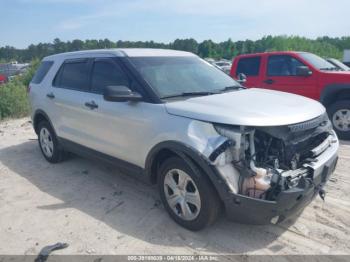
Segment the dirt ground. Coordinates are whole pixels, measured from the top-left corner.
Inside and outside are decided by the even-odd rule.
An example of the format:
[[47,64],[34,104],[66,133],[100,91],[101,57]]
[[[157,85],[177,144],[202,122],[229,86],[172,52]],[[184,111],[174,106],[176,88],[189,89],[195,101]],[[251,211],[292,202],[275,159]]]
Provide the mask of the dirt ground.
[[28,118],[0,122],[0,254],[37,254],[42,247],[59,242],[67,242],[70,247],[54,252],[57,254],[225,254],[350,254],[350,142],[341,142],[340,157],[336,171],[326,187],[327,194],[325,203],[319,197],[313,201],[296,220],[288,221],[278,225],[258,226],[245,225],[229,222],[224,216],[214,225],[200,232],[190,232],[180,227],[171,220],[160,203],[156,188],[143,183],[132,177],[121,174],[115,169],[96,162],[75,156],[63,163],[52,165],[44,160],[38,146],[36,137]]

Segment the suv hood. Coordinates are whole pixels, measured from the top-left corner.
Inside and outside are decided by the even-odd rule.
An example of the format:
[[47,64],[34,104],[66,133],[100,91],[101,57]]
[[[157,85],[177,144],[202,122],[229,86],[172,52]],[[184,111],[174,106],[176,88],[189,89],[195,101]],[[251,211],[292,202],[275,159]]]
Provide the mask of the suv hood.
[[252,88],[220,94],[197,97],[192,98],[182,101],[169,102],[165,104],[166,109],[169,114],[210,122],[235,125],[256,126],[278,126],[298,123],[313,119],[325,113],[325,108],[318,102],[314,100],[297,95],[281,92],[262,89],[258,89]]

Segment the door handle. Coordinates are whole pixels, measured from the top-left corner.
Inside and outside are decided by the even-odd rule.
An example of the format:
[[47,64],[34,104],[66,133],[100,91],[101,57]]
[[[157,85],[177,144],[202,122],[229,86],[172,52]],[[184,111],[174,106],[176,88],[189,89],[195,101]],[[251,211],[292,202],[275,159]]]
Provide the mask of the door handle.
[[268,79],[264,81],[264,83],[269,84],[273,84],[275,81],[271,79]]
[[54,99],[55,97],[55,95],[51,92],[46,95],[46,96],[51,99]]
[[92,110],[98,108],[98,105],[93,101],[89,102],[87,102],[86,101],[85,106],[91,109]]

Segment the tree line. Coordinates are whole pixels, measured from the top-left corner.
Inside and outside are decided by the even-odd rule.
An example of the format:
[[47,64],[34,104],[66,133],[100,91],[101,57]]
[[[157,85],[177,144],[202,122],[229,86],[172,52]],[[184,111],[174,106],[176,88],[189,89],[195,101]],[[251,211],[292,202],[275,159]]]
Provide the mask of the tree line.
[[165,48],[192,52],[202,57],[219,58],[231,59],[235,56],[241,54],[270,51],[285,51],[290,50],[311,52],[324,57],[332,57],[342,59],[343,49],[350,49],[350,37],[320,37],[316,39],[309,39],[304,37],[294,36],[266,36],[258,40],[233,41],[229,39],[225,41],[217,43],[211,40],[206,40],[199,42],[192,38],[186,39],[178,39],[169,43],[159,43],[152,41],[121,41],[113,42],[108,39],[94,40],[77,40],[63,42],[58,37],[51,43],[30,44],[26,49],[20,49],[10,46],[0,47],[0,62],[9,61],[28,62],[34,59],[40,59],[48,55],[65,52],[91,49],[114,48]]

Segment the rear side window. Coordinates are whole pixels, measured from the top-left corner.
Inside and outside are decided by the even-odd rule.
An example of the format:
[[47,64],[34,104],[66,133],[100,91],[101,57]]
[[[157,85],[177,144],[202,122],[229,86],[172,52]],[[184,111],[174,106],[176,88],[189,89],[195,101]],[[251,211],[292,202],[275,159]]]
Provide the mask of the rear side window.
[[89,91],[89,73],[88,60],[71,60],[64,63],[54,81],[54,86],[64,88],[72,89],[80,91]]
[[236,76],[241,73],[245,74],[247,76],[258,76],[260,68],[261,61],[261,57],[250,57],[246,58],[243,58],[239,59],[236,74]]
[[287,55],[273,55],[268,58],[268,73],[267,71],[268,76],[296,76],[297,67],[301,66],[305,65],[298,60],[291,56]]
[[35,84],[40,84],[52,66],[53,65],[53,61],[42,61],[40,65],[35,74],[33,77],[31,82]]
[[103,93],[104,88],[108,86],[127,86],[129,85],[127,76],[124,73],[120,66],[112,61],[111,59],[104,59],[95,61],[93,68],[92,79],[92,92],[99,93]]

